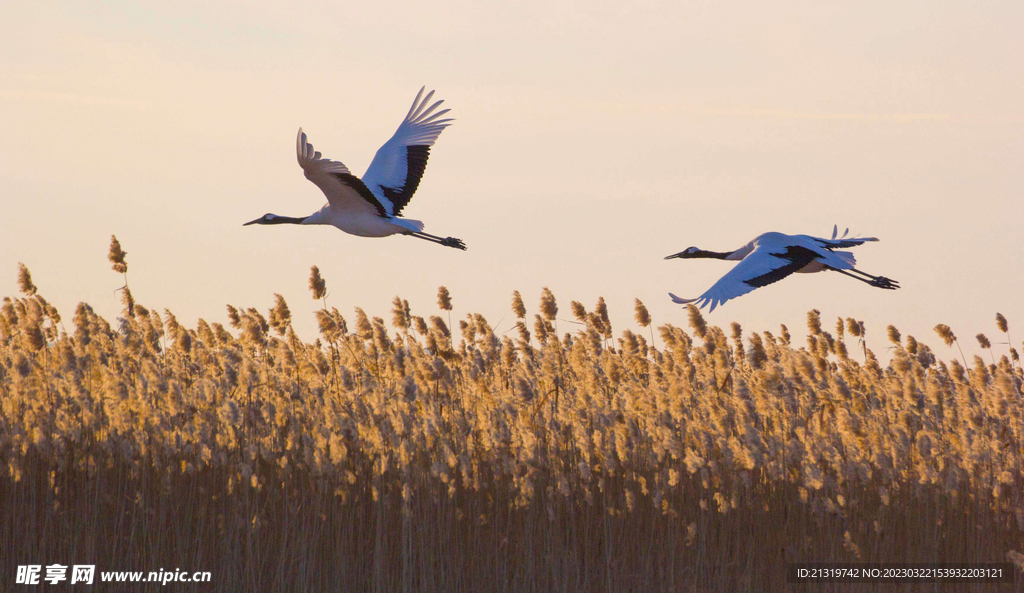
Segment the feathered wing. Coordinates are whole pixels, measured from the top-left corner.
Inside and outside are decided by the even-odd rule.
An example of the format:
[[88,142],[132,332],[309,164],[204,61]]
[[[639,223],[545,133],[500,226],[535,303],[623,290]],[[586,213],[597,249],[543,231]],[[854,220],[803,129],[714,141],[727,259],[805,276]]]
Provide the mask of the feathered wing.
[[420,90],[407,115],[391,138],[379,149],[363,177],[364,183],[384,206],[390,215],[398,216],[411,199],[417,188],[426,166],[430,148],[443,130],[453,120],[449,118],[441,119],[450,109],[435,111],[443,101],[439,100],[430,105],[434,90],[423,96],[425,87]]
[[388,212],[386,208],[358,177],[354,176],[342,162],[322,158],[321,153],[315,150],[312,144],[308,142],[306,134],[299,128],[296,144],[298,162],[302,168],[306,177],[321,189],[332,207],[343,210],[360,210],[377,213],[382,216],[387,216]]
[[813,251],[802,246],[791,246],[781,249],[777,246],[767,246],[762,244],[757,246],[752,252],[720,279],[709,289],[699,297],[692,299],[683,299],[670,293],[673,302],[684,304],[695,302],[699,308],[709,304],[712,313],[717,306],[727,301],[751,292],[755,289],[778,281],[797,271],[820,256]]

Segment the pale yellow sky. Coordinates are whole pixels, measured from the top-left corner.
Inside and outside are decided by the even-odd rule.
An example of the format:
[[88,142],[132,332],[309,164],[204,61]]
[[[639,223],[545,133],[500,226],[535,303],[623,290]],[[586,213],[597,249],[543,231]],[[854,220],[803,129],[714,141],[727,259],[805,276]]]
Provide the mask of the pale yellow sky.
[[[199,317],[224,322],[224,303],[269,308],[277,291],[286,297],[304,337],[316,332],[306,281],[311,264],[321,266],[334,305],[348,315],[356,304],[389,320],[390,299],[402,294],[419,314],[433,314],[437,285],[450,287],[458,314],[475,311],[507,330],[510,292],[522,291],[533,314],[541,287],[551,286],[567,319],[569,301],[607,298],[618,330],[631,325],[633,297],[646,301],[656,322],[685,324],[685,315],[666,295],[698,296],[732,265],[715,261],[662,261],[662,257],[691,245],[717,250],[735,249],[763,231],[828,235],[833,223],[882,240],[856,249],[860,269],[900,280],[902,291],[881,291],[835,274],[800,275],[729,302],[709,317],[715,324],[774,330],[785,322],[802,335],[806,310],[818,307],[827,321],[841,315],[866,319],[871,345],[883,351],[884,327],[891,322],[944,351],[930,328],[945,322],[976,352],[973,334],[984,331],[996,343],[993,315],[1006,314],[1018,349],[1024,336],[1024,205],[1024,6],[1019,2],[964,3],[930,2],[815,3],[537,2],[508,7],[476,2],[309,4],[175,2],[19,3],[5,8],[0,36],[0,294],[15,294],[17,262],[26,262],[42,292],[69,317],[81,299],[112,318],[118,310],[118,279],[105,259],[110,234],[117,234],[128,253],[130,283],[137,300],[153,308],[169,308],[190,325]],[[301,216],[320,208],[325,198],[302,175],[294,156],[294,133],[301,124],[318,149],[361,174],[423,84],[435,89],[457,120],[437,141],[421,186],[405,214],[425,221],[428,232],[464,238],[470,249],[464,253],[403,237],[360,239],[327,227],[240,227],[265,212]]]

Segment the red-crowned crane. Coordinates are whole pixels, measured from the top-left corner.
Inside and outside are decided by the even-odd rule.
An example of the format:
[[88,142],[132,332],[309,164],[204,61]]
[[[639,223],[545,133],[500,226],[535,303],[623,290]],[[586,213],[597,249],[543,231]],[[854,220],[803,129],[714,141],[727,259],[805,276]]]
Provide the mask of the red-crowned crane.
[[778,281],[794,273],[809,273],[831,270],[862,281],[872,286],[884,289],[899,289],[898,282],[881,276],[874,276],[854,269],[855,259],[852,253],[837,250],[860,245],[866,242],[879,240],[873,237],[863,238],[836,238],[838,228],[834,227],[832,238],[826,239],[804,235],[790,235],[774,232],[764,233],[740,248],[729,252],[716,252],[690,247],[665,259],[713,258],[740,262],[698,298],[684,299],[669,293],[674,303],[696,303],[699,308],[710,304],[710,311],[729,300],[743,295],[756,289]]
[[440,237],[423,232],[424,225],[420,221],[400,217],[403,208],[408,204],[417,188],[426,166],[430,149],[442,131],[453,119],[440,119],[449,109],[435,111],[443,101],[430,102],[434,92],[424,95],[422,87],[407,115],[394,134],[378,151],[362,178],[353,175],[342,162],[321,158],[300,127],[297,137],[297,157],[306,177],[322,190],[329,203],[307,217],[288,217],[269,213],[245,224],[273,225],[277,224],[332,225],[347,233],[364,237],[383,237],[398,234],[408,235],[465,251],[465,244],[455,237]]

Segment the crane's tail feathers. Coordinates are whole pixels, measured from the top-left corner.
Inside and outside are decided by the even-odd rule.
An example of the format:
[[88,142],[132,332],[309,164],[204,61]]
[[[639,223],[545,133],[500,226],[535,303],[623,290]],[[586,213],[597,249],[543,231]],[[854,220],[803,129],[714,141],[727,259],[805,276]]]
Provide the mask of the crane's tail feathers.
[[424,228],[424,223],[418,220],[394,217],[389,219],[390,222],[411,232],[422,232]]
[[852,268],[856,265],[856,261],[855,257],[852,253],[843,251],[838,251],[834,252],[831,252],[831,255],[841,261],[846,266],[835,266],[843,269],[847,269]]

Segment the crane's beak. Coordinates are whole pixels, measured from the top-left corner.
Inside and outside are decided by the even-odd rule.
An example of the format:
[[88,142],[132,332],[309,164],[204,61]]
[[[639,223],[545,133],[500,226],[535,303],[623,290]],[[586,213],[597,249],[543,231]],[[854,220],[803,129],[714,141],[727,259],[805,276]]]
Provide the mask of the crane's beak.
[[669,260],[667,259],[680,258],[684,255],[685,252],[680,252],[675,254],[667,256],[663,259]]
[[262,217],[243,224],[243,226],[247,226],[258,223],[262,218]]

